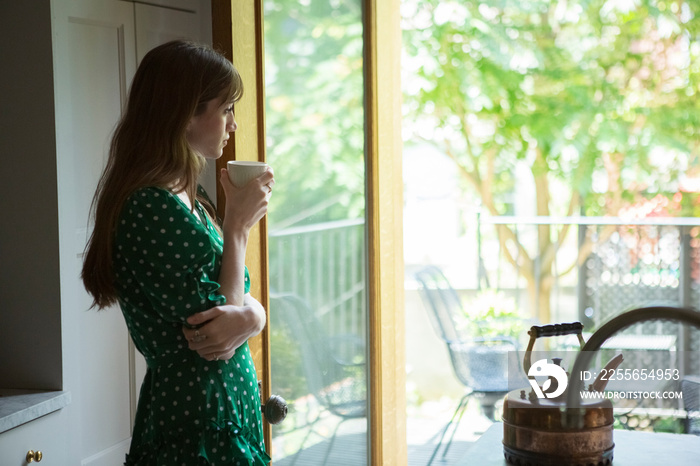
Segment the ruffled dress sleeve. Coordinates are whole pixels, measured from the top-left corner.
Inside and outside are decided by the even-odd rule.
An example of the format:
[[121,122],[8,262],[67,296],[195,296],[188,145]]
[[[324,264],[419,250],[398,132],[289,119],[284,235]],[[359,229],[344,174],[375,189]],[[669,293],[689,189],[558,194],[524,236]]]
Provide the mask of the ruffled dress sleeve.
[[164,320],[183,322],[189,315],[226,303],[226,298],[219,292],[220,286],[216,279],[220,271],[223,242],[218,234],[212,235],[213,226],[206,217],[202,219],[197,212],[190,212],[180,200],[163,190],[156,188],[144,188],[135,193],[126,201],[118,226],[116,240],[117,281],[133,285],[161,316]]

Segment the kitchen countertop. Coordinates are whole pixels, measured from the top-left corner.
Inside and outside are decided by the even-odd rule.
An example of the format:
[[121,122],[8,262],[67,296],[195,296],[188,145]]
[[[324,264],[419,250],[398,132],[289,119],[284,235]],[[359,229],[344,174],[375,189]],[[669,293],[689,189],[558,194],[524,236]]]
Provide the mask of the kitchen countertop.
[[67,406],[71,400],[70,392],[64,391],[52,391],[9,389],[0,389],[0,433],[7,431],[22,424],[26,423]]

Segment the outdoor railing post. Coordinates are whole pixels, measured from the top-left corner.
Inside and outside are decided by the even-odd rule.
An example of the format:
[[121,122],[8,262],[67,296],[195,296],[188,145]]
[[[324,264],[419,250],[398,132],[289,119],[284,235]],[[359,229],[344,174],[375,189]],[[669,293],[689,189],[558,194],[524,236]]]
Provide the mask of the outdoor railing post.
[[477,289],[481,291],[482,268],[483,270],[482,259],[481,233],[481,213],[478,208],[476,213],[477,233],[477,285]]
[[[680,240],[679,279],[680,298],[679,299],[682,307],[693,308],[691,295],[692,285],[691,267],[692,257],[692,251],[690,233],[691,227],[678,225]],[[683,375],[687,373],[691,370],[686,352],[691,350],[690,344],[691,340],[690,335],[691,330],[689,326],[681,326],[679,333],[679,349],[681,353],[681,360],[680,365]]]
[[[577,298],[579,321],[588,329],[592,328],[594,324],[592,319],[587,315],[586,310],[590,307],[587,302],[586,298],[587,266],[588,257],[578,266],[577,287]],[[586,241],[589,225],[578,223],[578,246],[580,251]]]

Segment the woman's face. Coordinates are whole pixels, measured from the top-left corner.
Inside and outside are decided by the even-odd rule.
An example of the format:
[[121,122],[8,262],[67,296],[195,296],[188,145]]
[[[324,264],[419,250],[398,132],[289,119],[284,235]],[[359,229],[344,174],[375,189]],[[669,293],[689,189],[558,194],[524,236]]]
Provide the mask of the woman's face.
[[226,145],[229,138],[229,133],[234,132],[237,128],[233,112],[233,105],[230,101],[222,103],[218,98],[210,100],[206,104],[206,108],[204,112],[193,117],[189,122],[186,133],[186,138],[192,149],[207,159],[217,159],[222,156],[224,146]]

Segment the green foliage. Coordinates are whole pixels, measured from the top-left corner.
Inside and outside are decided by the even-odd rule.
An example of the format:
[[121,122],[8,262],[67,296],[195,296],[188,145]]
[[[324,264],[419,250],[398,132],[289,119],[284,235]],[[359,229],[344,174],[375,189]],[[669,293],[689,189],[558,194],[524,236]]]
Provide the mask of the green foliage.
[[684,431],[683,420],[678,418],[669,416],[670,417],[662,417],[655,421],[652,428],[654,432],[681,433],[685,433]]
[[302,368],[302,360],[298,345],[294,340],[287,329],[277,323],[275,318],[274,325],[270,325],[270,346],[274,356],[271,360],[272,385],[274,393],[282,397],[290,403],[301,397],[308,395],[309,392]]
[[[700,106],[696,95],[700,88],[699,1],[643,0],[638,2],[521,0],[478,1],[405,0],[402,6],[403,21],[406,146],[418,139],[429,139],[456,159],[483,202],[493,204],[494,212],[509,213],[516,179],[512,174],[517,164],[527,164],[534,177],[546,177],[551,183],[538,182],[538,190],[569,189],[570,193],[549,192],[548,214],[564,215],[574,192],[582,195],[580,209],[587,215],[616,215],[619,204],[608,202],[616,191],[625,202],[656,193],[676,193],[682,176],[698,174]],[[269,217],[280,221],[325,200],[338,198],[335,206],[309,215],[306,223],[361,216],[364,210],[363,45],[360,2],[271,0],[264,2],[268,157],[280,180]],[[605,160],[615,154],[614,164]]]
[[641,409],[637,412],[631,412],[614,416],[614,429],[653,432],[678,433],[685,433],[684,419],[675,416],[653,415]]
[[[584,0],[565,2],[542,0],[505,0],[489,2],[430,0],[405,0],[403,11],[405,55],[405,121],[412,136],[406,143],[427,138],[454,158],[487,208],[492,202],[492,213],[505,213],[517,179],[502,174],[511,172],[518,162],[528,165],[539,190],[548,191],[549,209],[538,214],[564,215],[574,192],[581,195],[581,208],[588,215],[617,215],[620,204],[608,201],[617,194],[629,201],[651,193],[676,193],[684,175],[698,175],[700,105],[695,95],[700,91],[700,44],[698,40],[700,1],[661,1],[615,2],[604,0]],[[555,186],[567,186],[570,192],[549,192]],[[536,181],[544,176],[549,182]]]
[[[276,195],[270,205],[270,217],[273,222],[282,221],[311,209],[298,224],[362,217],[364,210],[364,139],[362,35],[360,2],[329,2],[325,0],[294,1],[274,0],[264,2],[265,33],[266,121],[268,160],[275,170],[277,180]],[[314,207],[328,199],[337,201],[330,207],[314,212]]]
[[480,336],[485,337],[506,336],[517,340],[522,336],[525,326],[514,299],[506,296],[503,292],[489,289],[481,291],[473,300],[465,304],[466,314],[470,321],[475,325],[475,332]]

